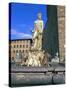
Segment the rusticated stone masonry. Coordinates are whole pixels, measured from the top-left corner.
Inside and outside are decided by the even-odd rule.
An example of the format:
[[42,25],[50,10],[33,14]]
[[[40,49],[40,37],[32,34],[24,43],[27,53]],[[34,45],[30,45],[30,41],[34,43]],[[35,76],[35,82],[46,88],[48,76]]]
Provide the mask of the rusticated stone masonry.
[[59,6],[57,7],[57,11],[58,23],[58,32],[59,44],[59,50],[60,58],[60,62],[64,61],[65,52],[64,48],[65,40],[65,6]]

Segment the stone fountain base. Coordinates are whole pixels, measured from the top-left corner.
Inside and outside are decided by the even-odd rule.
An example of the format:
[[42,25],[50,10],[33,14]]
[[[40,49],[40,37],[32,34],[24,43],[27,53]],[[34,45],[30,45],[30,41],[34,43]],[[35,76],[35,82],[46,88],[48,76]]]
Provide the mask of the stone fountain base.
[[44,52],[46,51],[38,50],[30,50],[28,53],[26,60],[25,65],[29,67],[30,66],[35,67],[48,66],[48,58],[46,53]]

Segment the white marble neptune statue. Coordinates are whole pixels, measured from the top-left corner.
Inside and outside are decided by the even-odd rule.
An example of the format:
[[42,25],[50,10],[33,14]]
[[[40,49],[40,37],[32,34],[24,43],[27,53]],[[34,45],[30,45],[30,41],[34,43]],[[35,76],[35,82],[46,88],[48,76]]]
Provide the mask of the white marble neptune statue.
[[39,13],[37,15],[37,20],[34,21],[34,27],[32,41],[33,41],[33,45],[31,47],[31,51],[29,51],[28,56],[27,63],[26,61],[27,65],[28,66],[32,66],[32,67],[36,66],[34,67],[39,66],[40,68],[44,57],[44,54],[42,50],[42,39],[43,25],[43,20],[41,19],[42,15],[43,14]]
[[32,37],[33,41],[33,47],[31,48],[35,49],[40,50],[42,49],[42,38],[43,26],[43,20],[41,19],[42,15],[43,14],[39,13],[37,15],[37,20],[34,21],[34,25],[33,38]]

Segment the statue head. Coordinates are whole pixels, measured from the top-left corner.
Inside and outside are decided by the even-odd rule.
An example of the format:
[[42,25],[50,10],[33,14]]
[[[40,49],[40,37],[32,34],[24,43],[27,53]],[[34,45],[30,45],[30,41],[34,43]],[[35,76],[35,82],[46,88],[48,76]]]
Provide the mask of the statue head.
[[37,16],[38,19],[41,20],[42,14],[40,13],[38,13]]

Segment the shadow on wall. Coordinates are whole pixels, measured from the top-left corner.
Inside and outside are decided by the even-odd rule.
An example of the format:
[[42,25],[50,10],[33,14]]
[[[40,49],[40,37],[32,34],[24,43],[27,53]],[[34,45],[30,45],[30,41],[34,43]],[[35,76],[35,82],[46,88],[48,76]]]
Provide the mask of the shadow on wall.
[[59,44],[58,39],[58,27],[57,14],[57,6],[53,5],[48,5],[47,8],[47,19],[48,19],[46,23],[46,26],[43,31],[43,39],[42,46],[43,44],[42,48],[48,53],[52,56],[52,59],[54,57],[57,52],[59,52],[59,46],[58,42]]

